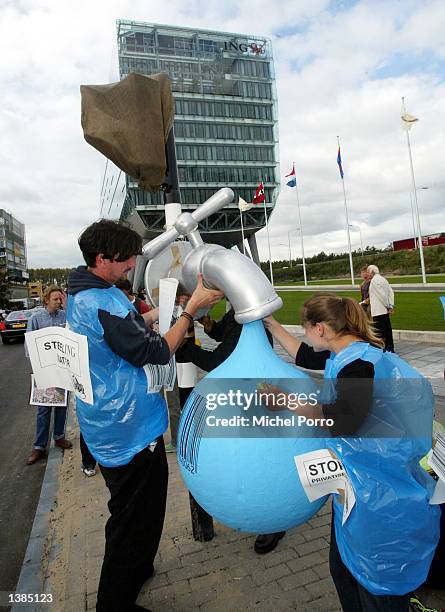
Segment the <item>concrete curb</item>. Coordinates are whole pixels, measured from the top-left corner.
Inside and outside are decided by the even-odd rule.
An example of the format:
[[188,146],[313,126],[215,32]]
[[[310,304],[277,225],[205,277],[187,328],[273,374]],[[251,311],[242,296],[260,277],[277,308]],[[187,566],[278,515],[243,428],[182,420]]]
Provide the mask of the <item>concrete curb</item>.
[[[42,567],[42,559],[44,555],[50,526],[50,511],[54,508],[58,492],[58,485],[59,469],[63,459],[63,452],[54,445],[54,440],[52,440],[48,456],[46,468],[36,512],[31,531],[18,582],[15,589],[15,593],[32,594],[40,594],[45,593],[46,574],[46,567]],[[25,607],[33,605],[32,609],[37,612],[41,610],[47,612],[51,608],[51,604],[30,604],[16,603],[11,608],[11,612],[22,612]],[[67,414],[66,429],[74,427],[71,409],[72,403],[70,399]]]
[[[400,330],[393,330],[393,336],[394,340],[413,342],[421,342],[429,344],[436,344],[445,345],[445,332],[435,331]],[[303,335],[304,331],[302,325],[283,325],[287,330],[291,332]]]

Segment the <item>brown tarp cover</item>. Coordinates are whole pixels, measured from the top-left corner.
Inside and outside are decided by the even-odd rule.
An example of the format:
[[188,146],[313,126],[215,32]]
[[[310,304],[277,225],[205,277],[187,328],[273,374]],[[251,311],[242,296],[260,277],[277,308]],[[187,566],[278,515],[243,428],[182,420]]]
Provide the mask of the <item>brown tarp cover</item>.
[[174,116],[174,106],[169,77],[165,74],[156,74],[148,76],[131,72],[123,81],[106,85],[84,85],[80,86],[82,103],[81,122],[86,141],[102,153],[123,171],[138,181],[139,186],[143,189],[157,191],[165,179],[166,169],[165,143],[172,125]]

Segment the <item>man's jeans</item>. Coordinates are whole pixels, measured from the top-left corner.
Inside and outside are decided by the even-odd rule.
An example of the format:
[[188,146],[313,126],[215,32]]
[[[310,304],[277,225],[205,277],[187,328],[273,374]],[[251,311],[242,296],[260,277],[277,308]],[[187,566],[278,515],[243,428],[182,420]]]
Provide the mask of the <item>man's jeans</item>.
[[[36,438],[34,445],[34,448],[40,450],[45,450],[48,442],[52,407],[44,406],[37,407]],[[54,428],[53,435],[55,441],[65,437],[65,430],[67,407],[54,407]]]

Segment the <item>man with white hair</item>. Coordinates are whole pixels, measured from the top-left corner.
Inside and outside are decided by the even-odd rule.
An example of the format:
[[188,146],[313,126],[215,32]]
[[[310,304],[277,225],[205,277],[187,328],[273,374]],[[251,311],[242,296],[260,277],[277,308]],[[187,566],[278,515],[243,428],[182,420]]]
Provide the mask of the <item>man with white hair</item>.
[[385,351],[394,352],[394,348],[392,328],[390,318],[394,308],[394,294],[393,290],[386,279],[380,274],[379,269],[376,265],[370,265],[367,269],[371,279],[369,289],[370,308],[374,326],[379,336],[385,341]]

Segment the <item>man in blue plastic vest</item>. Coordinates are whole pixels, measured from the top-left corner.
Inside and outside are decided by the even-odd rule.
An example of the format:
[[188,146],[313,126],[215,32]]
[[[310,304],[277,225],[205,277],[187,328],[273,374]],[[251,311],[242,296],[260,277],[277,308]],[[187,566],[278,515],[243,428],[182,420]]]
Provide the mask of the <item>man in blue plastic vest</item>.
[[135,603],[142,585],[154,573],[153,563],[161,536],[165,512],[168,475],[167,463],[162,435],[167,427],[167,411],[164,399],[159,393],[148,393],[147,376],[143,368],[147,364],[166,364],[181,343],[196,312],[219,301],[222,296],[221,292],[204,289],[201,278],[182,315],[172,328],[162,337],[149,329],[156,310],[140,316],[126,295],[113,284],[133,268],[142,247],[142,240],[136,232],[121,223],[102,219],[88,227],[79,238],[79,246],[87,265],[72,271],[68,281],[68,322],[72,330],[88,337],[89,361],[94,403],[89,405],[77,398],[77,412],[80,428],[88,448],[97,461],[110,493],[109,508],[110,516],[105,528],[105,552],[98,589],[97,612],[142,610]]

